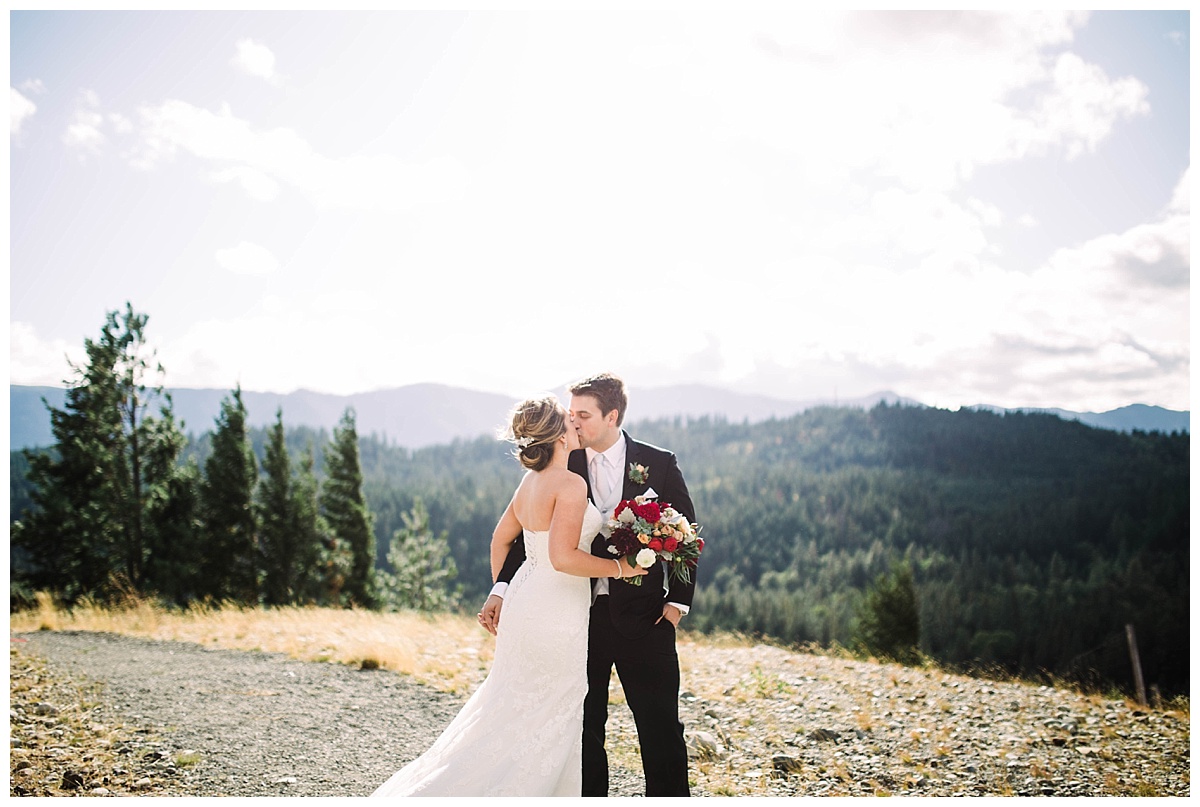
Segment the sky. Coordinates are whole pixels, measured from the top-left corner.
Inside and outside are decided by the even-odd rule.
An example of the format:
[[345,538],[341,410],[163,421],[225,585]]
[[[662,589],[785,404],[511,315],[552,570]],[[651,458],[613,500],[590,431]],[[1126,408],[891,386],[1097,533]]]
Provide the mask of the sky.
[[685,11],[433,12],[12,12],[10,16],[10,384],[63,384],[110,312],[130,304],[142,314],[168,386],[346,394],[431,382],[522,396],[601,371],[618,372],[633,389],[695,382],[802,401],[889,391],[946,409],[978,404],[1104,411],[1136,402],[1190,410],[1189,12],[1078,13]]

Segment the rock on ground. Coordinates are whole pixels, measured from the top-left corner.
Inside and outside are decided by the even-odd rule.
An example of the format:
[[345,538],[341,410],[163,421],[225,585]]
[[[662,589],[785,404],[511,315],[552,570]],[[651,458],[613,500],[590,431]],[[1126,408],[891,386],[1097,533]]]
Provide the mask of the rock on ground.
[[[935,671],[791,652],[772,647],[716,647],[680,640],[685,686],[680,706],[689,744],[694,795],[1047,795],[1190,796],[1190,726],[1188,713],[1136,708],[1127,702],[1025,683],[987,681]],[[430,745],[465,700],[422,685],[403,674],[291,659],[281,654],[227,650],[88,632],[41,632],[13,637],[10,665],[10,794],[19,795],[364,796]],[[642,781],[633,723],[614,677],[609,727],[613,796],[641,795]]]

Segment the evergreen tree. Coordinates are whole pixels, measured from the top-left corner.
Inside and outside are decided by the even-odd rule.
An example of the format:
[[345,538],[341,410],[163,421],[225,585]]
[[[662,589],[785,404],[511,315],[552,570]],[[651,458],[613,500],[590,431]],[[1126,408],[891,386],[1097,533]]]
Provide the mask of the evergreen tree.
[[359,436],[355,426],[353,408],[348,408],[334,429],[334,435],[325,454],[325,482],[320,493],[320,506],[331,531],[337,539],[347,544],[350,552],[350,572],[343,591],[350,603],[365,608],[376,608],[378,603],[374,578],[374,537],[371,514],[362,491],[362,467],[359,460]]
[[246,413],[239,386],[223,401],[212,438],[212,448],[204,466],[204,478],[201,486],[200,507],[206,541],[206,550],[202,572],[203,594],[216,599],[231,599],[246,603],[256,603],[258,599],[258,563],[256,541],[256,521],[253,503],[253,496],[257,479],[257,464],[247,436]]
[[873,655],[906,663],[917,661],[920,632],[920,622],[915,589],[911,570],[907,564],[896,564],[889,573],[880,575],[866,595],[859,611],[856,637],[859,644]]
[[171,412],[165,412],[158,426],[165,434],[153,444],[159,448],[148,453],[148,466],[156,483],[149,489],[148,522],[152,538],[146,589],[157,593],[165,599],[183,605],[195,597],[201,586],[200,574],[204,549],[199,513],[200,470],[194,458],[181,465],[177,459],[186,439],[175,426]]
[[393,535],[387,559],[392,571],[379,574],[383,598],[390,608],[424,611],[450,610],[458,606],[461,588],[450,585],[457,576],[457,567],[451,555],[446,533],[434,534],[429,525],[429,517],[422,500],[418,498],[410,512],[403,514],[405,526]]
[[292,487],[292,495],[297,553],[297,601],[308,604],[339,606],[344,604],[342,592],[351,569],[351,554],[348,546],[332,533],[320,512],[313,448],[310,441],[298,461]]
[[[111,506],[117,497],[111,489],[116,472],[113,446],[119,428],[113,390],[104,383],[102,368],[89,366],[78,384],[67,389],[64,410],[49,408],[55,444],[49,452],[27,453],[33,507],[25,519],[11,526],[14,546],[23,551],[23,575],[31,589],[55,591],[69,601],[84,595],[101,595],[113,570],[117,528]],[[94,344],[88,342],[87,349],[93,365],[100,361]]]
[[351,556],[351,565],[344,591],[349,603],[360,607],[373,608],[377,606],[374,576],[374,539],[371,514],[367,507],[363,492],[363,482],[354,410],[347,407],[338,425],[334,428],[331,442],[325,454],[326,478],[322,487],[321,502],[323,514],[334,536],[348,546]]
[[[1189,647],[1190,435],[1110,432],[1052,416],[878,405],[874,410],[815,408],[785,419],[753,424],[709,418],[633,423],[642,440],[672,447],[684,464],[706,532],[722,538],[705,545],[706,574],[688,621],[692,629],[765,633],[787,643],[856,644],[867,592],[895,557],[904,557],[918,580],[920,651],[959,669],[988,663],[1030,677],[1046,674],[1085,685],[1129,687],[1131,673],[1123,626],[1135,623],[1146,682],[1173,694],[1189,691]],[[387,568],[388,542],[420,496],[433,532],[446,533],[467,598],[482,600],[492,584],[485,545],[522,472],[504,447],[488,437],[410,450],[366,436],[359,441],[364,498],[371,503],[380,568]],[[349,545],[322,526],[310,459],[308,485],[310,546],[320,548],[303,601],[345,605],[351,562]],[[86,543],[44,547],[44,572],[100,568]],[[61,507],[50,538],[81,535],[95,497]],[[33,509],[32,488],[21,482],[29,461],[17,451],[12,462],[12,514],[24,522]],[[319,469],[329,433],[294,428],[288,435],[289,454],[301,457],[306,439],[315,445]],[[23,584],[30,559],[25,546],[12,546],[13,594],[28,601],[33,586]],[[80,478],[102,462],[83,451],[86,440],[44,453],[75,452]],[[206,432],[188,446],[202,467],[211,452],[212,435]],[[266,447],[267,428],[250,430],[253,445]],[[98,489],[106,477],[97,472],[85,489]],[[305,496],[297,470],[297,502]]]
[[[157,541],[151,516],[175,475],[174,463],[184,442],[171,414],[171,401],[159,385],[147,387],[148,378],[164,374],[144,340],[147,315],[137,314],[127,302],[125,311],[108,313],[98,341],[85,340],[87,365],[72,368],[79,378],[67,391],[64,410],[50,409],[55,446],[51,452],[28,453],[35,511],[23,522],[13,526],[13,541],[25,552],[31,586],[56,590],[71,600],[81,595],[110,596],[126,588],[143,589]],[[157,401],[161,415],[155,418],[149,410]]]
[[294,601],[297,595],[298,563],[298,521],[292,479],[292,473],[286,443],[281,409],[277,409],[276,423],[269,430],[257,493],[261,558],[263,573],[262,586],[263,602],[268,605],[282,605]]

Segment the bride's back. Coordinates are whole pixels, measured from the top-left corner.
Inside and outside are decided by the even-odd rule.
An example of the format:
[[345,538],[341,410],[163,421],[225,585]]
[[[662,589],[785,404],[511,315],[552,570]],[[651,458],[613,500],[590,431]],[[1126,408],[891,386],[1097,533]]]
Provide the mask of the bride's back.
[[569,493],[573,482],[577,485],[580,478],[570,471],[563,468],[548,468],[541,471],[530,471],[523,478],[514,496],[513,511],[523,529],[532,532],[546,532],[550,529],[558,496]]

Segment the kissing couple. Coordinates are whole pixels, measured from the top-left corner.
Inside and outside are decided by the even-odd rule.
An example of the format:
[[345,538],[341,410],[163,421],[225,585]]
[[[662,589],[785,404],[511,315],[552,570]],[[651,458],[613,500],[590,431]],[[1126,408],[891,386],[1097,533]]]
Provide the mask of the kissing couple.
[[[488,676],[428,751],[402,768],[375,791],[373,796],[607,796],[609,784],[605,737],[610,676],[615,667],[636,724],[648,796],[689,796],[687,751],[678,711],[680,674],[675,642],[676,625],[690,607],[695,589],[695,568],[686,581],[667,574],[663,561],[644,568],[618,557],[601,530],[623,500],[654,496],[694,523],[694,508],[674,453],[630,438],[622,428],[628,400],[622,380],[603,373],[570,385],[570,411],[564,410],[554,395],[526,400],[514,409],[507,434],[526,473],[495,528],[490,546],[494,586],[477,618],[496,638],[494,660]],[[641,577],[639,586],[621,578]]]

